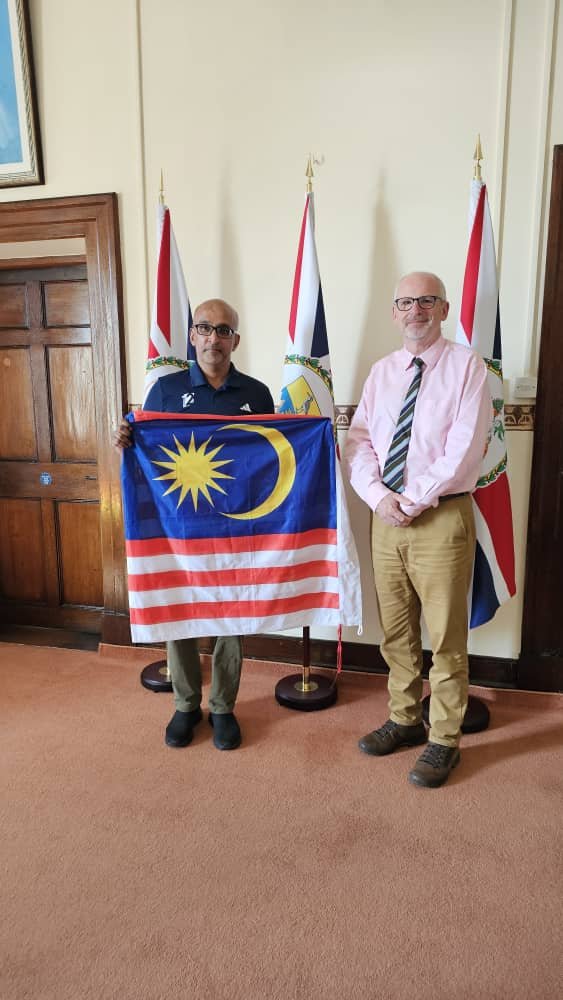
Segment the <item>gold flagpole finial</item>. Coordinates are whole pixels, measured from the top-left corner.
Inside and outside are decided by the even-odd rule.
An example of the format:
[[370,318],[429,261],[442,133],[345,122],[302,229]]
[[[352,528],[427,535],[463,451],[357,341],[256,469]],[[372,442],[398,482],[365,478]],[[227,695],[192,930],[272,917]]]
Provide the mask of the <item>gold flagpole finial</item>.
[[160,182],[160,187],[159,200],[161,205],[164,205],[164,190],[163,175],[163,171],[161,167]]
[[477,141],[474,154],[474,180],[482,181],[481,168],[480,162],[483,158],[483,155],[481,145],[480,134],[478,134]]
[[309,154],[307,166],[306,170],[307,184],[306,190],[308,194],[313,192],[313,188],[312,183],[312,179],[314,175],[312,164],[312,156],[313,155]]

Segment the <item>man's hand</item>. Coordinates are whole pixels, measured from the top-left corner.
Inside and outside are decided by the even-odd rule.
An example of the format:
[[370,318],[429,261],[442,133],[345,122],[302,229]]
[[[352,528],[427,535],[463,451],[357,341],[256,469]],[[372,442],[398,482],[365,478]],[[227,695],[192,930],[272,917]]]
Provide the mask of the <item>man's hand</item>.
[[375,512],[385,523],[391,526],[407,527],[413,519],[404,513],[401,509],[400,504],[411,502],[401,494],[388,493],[380,502],[377,506]]
[[115,433],[113,445],[120,450],[130,447],[133,443],[132,436],[132,429],[130,423],[123,418]]

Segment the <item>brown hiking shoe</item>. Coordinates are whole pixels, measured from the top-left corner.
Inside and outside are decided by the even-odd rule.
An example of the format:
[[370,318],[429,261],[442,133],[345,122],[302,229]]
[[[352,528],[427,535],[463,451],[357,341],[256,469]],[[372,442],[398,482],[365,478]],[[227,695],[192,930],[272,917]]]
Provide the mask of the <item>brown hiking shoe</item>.
[[403,746],[414,746],[426,742],[427,738],[426,728],[423,723],[410,726],[403,726],[388,719],[383,726],[360,739],[358,745],[362,751],[371,755],[386,755]]
[[423,787],[438,787],[445,783],[450,773],[458,764],[460,760],[460,750],[456,747],[449,747],[430,742],[425,750],[418,759],[413,769],[409,772],[408,779],[411,783]]

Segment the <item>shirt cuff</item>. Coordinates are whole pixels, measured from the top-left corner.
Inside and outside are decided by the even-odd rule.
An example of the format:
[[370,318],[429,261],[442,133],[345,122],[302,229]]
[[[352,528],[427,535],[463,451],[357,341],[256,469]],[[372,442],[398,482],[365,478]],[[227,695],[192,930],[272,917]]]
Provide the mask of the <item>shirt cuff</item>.
[[379,504],[391,491],[382,483],[375,483],[370,487],[368,499],[368,504],[374,512]]

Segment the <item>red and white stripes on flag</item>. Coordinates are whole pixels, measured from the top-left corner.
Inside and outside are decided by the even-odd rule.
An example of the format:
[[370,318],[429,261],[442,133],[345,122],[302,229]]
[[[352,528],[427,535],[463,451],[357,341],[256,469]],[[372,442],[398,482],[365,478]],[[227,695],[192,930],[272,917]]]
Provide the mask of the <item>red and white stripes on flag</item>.
[[160,377],[188,367],[188,359],[193,357],[188,335],[191,324],[191,310],[183,272],[168,207],[159,202],[157,214],[157,243],[158,247],[157,270],[144,389],[144,400],[153,385]]
[[[134,446],[124,450],[122,466],[123,499],[132,637],[134,642],[161,641],[191,636],[242,634],[311,626],[357,625],[362,619],[359,567],[350,536],[343,530],[335,478],[335,448],[332,424],[328,419],[273,415],[230,418],[163,414],[137,412],[127,418],[132,425]],[[219,466],[230,469],[228,474],[218,471]]]
[[505,438],[501,337],[495,247],[486,186],[481,180],[473,180],[470,194],[469,229],[470,234],[461,307],[456,339],[481,354],[487,366],[494,413],[489,442],[476,489],[473,495],[477,534],[470,616],[470,627],[476,627],[492,619],[498,607],[515,594],[514,541]]
[[131,630],[136,642],[155,641],[188,635],[246,634],[261,631],[278,631],[302,625],[314,618],[316,624],[335,625],[340,619],[337,531],[326,529],[289,536],[285,535],[243,536],[236,539],[152,539],[127,542],[127,553]]

